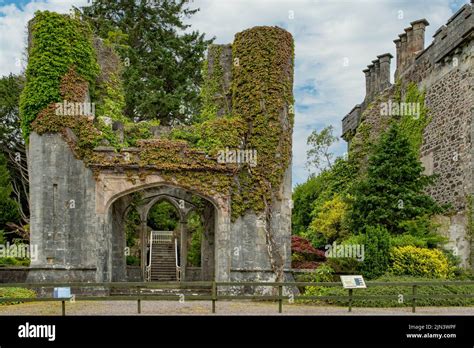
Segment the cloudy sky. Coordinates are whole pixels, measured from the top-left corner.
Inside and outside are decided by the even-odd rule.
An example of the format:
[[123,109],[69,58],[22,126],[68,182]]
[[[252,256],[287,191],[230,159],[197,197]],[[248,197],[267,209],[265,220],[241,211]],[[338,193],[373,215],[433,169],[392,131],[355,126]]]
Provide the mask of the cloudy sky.
[[[364,98],[365,82],[362,70],[378,55],[389,52],[395,57],[395,48],[393,41],[411,21],[425,17],[430,23],[425,35],[425,47],[431,43],[433,34],[455,12],[470,0],[251,0],[194,0],[191,5],[201,10],[188,21],[193,28],[216,38],[216,43],[231,43],[235,33],[256,25],[277,25],[289,31],[294,35],[296,59],[294,93],[296,98],[293,158],[293,185],[304,182],[309,174],[305,167],[306,155],[306,139],[313,129],[319,130],[328,125],[334,125],[338,137],[341,132],[341,120],[350,109]],[[36,10],[48,10],[65,13],[73,6],[86,6],[90,0],[0,0],[0,74],[19,73],[24,67],[24,56],[26,37],[26,24]],[[346,150],[346,143],[341,139],[333,148],[334,153],[341,156]],[[396,62],[392,59],[392,81]]]

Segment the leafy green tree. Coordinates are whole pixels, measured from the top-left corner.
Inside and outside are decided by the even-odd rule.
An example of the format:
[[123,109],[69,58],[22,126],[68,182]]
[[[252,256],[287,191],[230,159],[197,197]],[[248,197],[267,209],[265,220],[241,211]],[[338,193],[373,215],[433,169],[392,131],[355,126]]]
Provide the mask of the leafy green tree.
[[149,211],[147,224],[154,230],[161,231],[174,231],[179,221],[179,217],[175,207],[168,202],[162,201],[155,204]]
[[311,133],[307,140],[307,143],[310,147],[307,153],[307,166],[309,170],[313,167],[320,171],[326,168],[331,168],[333,164],[333,160],[334,156],[329,150],[330,146],[334,144],[338,139],[333,133],[334,127],[331,125],[326,127],[319,132],[315,130]]
[[108,39],[118,33],[125,34],[118,36],[125,39],[119,52],[123,60],[125,69],[123,74],[126,106],[125,113],[130,119],[141,120],[149,120],[158,119],[164,125],[191,122],[193,116],[197,114],[200,108],[199,87],[202,81],[201,70],[205,52],[212,40],[205,40],[204,35],[196,31],[188,31],[190,26],[184,23],[184,19],[196,13],[199,9],[189,9],[188,4],[189,0],[123,0],[119,1],[95,0],[91,6],[82,8],[83,16],[89,20],[98,35]]
[[190,235],[190,244],[188,250],[187,260],[189,265],[196,267],[201,267],[201,247],[202,237],[204,230],[200,215],[194,211],[190,216],[187,221],[188,232]]
[[423,175],[423,167],[404,133],[400,129],[397,123],[393,123],[389,129],[382,136],[373,153],[370,157],[366,176],[356,183],[354,187],[352,207],[350,218],[353,232],[361,231],[367,226],[382,225],[391,233],[398,234],[405,232],[402,222],[426,215],[430,216],[436,213],[440,213],[442,209],[433,198],[428,195],[423,191],[433,182],[433,177]]
[[333,198],[325,202],[312,221],[309,227],[309,232],[315,234],[321,234],[326,239],[327,243],[331,243],[335,241],[340,241],[349,234],[346,225],[347,203],[340,195],[336,194]]
[[[351,189],[354,179],[357,174],[357,168],[352,161],[341,158],[337,158],[332,167],[324,170],[316,176],[312,176],[304,183],[297,186],[294,191],[293,196],[294,206],[292,212],[292,218],[293,234],[297,234],[303,236],[308,239],[317,247],[323,246],[328,243],[328,239],[320,231],[325,226],[320,226],[321,219],[324,211],[328,212],[327,202],[331,201],[338,195],[338,206],[344,205],[344,209],[339,210],[339,221],[345,220],[347,200],[348,201],[347,197]],[[347,228],[345,221],[343,226],[337,222],[334,226],[334,235],[342,235]]]
[[292,220],[292,230],[293,234],[300,235],[306,231],[312,219],[311,214],[313,207],[313,203],[325,188],[325,184],[321,176],[311,176],[306,182],[297,185],[294,190],[292,197],[293,201]]

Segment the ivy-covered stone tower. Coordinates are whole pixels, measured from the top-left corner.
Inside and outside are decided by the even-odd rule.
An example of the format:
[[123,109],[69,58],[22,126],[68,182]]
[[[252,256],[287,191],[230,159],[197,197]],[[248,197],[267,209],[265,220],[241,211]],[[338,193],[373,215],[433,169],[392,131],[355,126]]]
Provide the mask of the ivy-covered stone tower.
[[[237,34],[232,45],[211,45],[203,71],[205,83],[202,88],[203,107],[199,122],[188,126],[160,127],[158,122],[132,122],[123,116],[124,99],[120,73],[127,67],[115,52],[113,43],[94,37],[89,26],[79,18],[39,11],[29,25],[29,57],[26,86],[21,99],[22,128],[28,140],[31,213],[31,243],[38,245],[39,257],[31,263],[29,280],[90,281],[130,281],[125,261],[125,216],[132,203],[142,203],[141,218],[142,273],[137,280],[145,278],[147,231],[146,220],[149,207],[160,199],[172,200],[180,211],[180,228],[182,239],[186,240],[186,216],[191,211],[200,209],[204,223],[200,271],[187,269],[185,257],[181,256],[181,273],[185,280],[285,280],[291,264],[291,163],[293,117],[293,40],[289,33],[279,27],[256,27]],[[183,241],[180,252],[185,256],[187,244]],[[198,207],[195,196],[205,203]]]

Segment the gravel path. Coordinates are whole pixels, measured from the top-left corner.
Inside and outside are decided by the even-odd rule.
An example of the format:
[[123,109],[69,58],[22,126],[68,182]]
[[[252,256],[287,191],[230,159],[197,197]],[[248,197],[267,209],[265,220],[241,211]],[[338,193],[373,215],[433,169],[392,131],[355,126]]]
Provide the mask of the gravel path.
[[[325,306],[302,304],[283,304],[283,315],[412,315],[411,307],[403,308],[353,308],[352,313],[348,313],[347,307]],[[66,315],[137,315],[137,301],[78,301],[74,303],[66,303]],[[142,301],[142,315],[211,315],[211,301],[189,301],[182,303],[175,301]],[[279,315],[277,302],[228,301],[217,301],[216,306],[216,314],[221,315]],[[35,302],[0,306],[0,315],[61,315],[61,302]],[[415,315],[474,315],[474,307],[417,307]]]

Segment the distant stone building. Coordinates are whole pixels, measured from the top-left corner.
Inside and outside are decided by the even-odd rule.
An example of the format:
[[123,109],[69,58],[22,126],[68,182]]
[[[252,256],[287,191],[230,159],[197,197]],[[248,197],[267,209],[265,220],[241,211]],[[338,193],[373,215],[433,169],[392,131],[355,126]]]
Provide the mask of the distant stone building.
[[350,149],[352,143],[363,137],[362,130],[369,133],[368,137],[374,139],[386,128],[388,116],[381,115],[380,103],[395,99],[397,88],[404,88],[410,83],[415,83],[419,89],[425,91],[425,105],[428,110],[430,121],[424,130],[420,153],[426,174],[437,176],[436,184],[427,191],[440,203],[449,203],[454,209],[455,214],[439,217],[442,233],[449,238],[449,246],[461,259],[464,267],[474,267],[473,229],[474,165],[474,45],[474,18],[472,4],[465,5],[434,33],[434,40],[428,47],[424,47],[425,27],[430,24],[424,19],[414,21],[394,42],[396,46],[396,60],[395,85],[390,84],[390,61],[393,56],[388,53],[380,55],[364,70],[366,85],[366,95],[364,101],[352,109],[342,120],[343,137],[348,143]]

